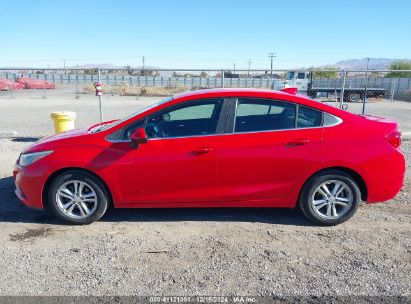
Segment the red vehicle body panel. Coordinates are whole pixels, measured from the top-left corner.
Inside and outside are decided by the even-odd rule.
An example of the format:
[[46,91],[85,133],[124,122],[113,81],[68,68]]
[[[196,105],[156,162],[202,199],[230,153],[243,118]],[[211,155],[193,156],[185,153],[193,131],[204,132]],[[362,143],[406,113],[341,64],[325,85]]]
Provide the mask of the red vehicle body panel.
[[5,78],[0,78],[0,91],[5,90],[14,90],[23,89],[24,87],[24,85],[18,82],[16,82],[12,80]]
[[54,83],[47,81],[39,79],[34,79],[27,77],[21,77],[16,79],[17,82],[24,85],[24,88],[29,89],[55,89],[56,85]]
[[[45,138],[28,148],[24,153],[51,150],[55,152],[22,169],[17,163],[14,173],[18,197],[29,207],[43,208],[43,191],[52,175],[65,169],[78,168],[93,172],[106,184],[111,194],[114,206],[118,208],[139,207],[161,208],[170,207],[295,207],[301,189],[310,176],[325,169],[338,167],[357,175],[364,186],[363,196],[369,204],[393,198],[402,188],[405,170],[405,160],[401,150],[390,145],[386,138],[388,134],[397,130],[397,124],[384,119],[358,116],[314,101],[302,96],[267,90],[233,89],[220,89],[185,93],[175,96],[172,100],[118,123],[114,127],[93,134],[87,130],[76,130]],[[127,142],[109,142],[107,136],[127,125],[161,109],[191,100],[216,97],[221,98],[250,97],[282,100],[308,106],[339,117],[343,121],[336,126],[236,134],[229,133],[194,137],[150,139],[136,149]]]

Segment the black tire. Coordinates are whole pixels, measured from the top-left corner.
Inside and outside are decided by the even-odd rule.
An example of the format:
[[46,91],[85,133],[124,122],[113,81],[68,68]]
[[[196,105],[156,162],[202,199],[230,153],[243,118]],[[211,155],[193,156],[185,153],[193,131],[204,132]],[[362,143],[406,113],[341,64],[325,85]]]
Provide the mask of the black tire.
[[349,93],[348,96],[348,101],[351,102],[359,102],[361,99],[361,97],[359,93]]
[[[306,217],[313,223],[326,226],[333,226],[344,222],[353,216],[357,209],[361,201],[361,193],[356,181],[348,174],[342,171],[336,170],[329,170],[313,176],[304,185],[300,194],[298,203],[301,210]],[[352,201],[347,207],[342,207],[334,202],[337,198],[332,198],[334,203],[331,203],[331,206],[334,205],[337,211],[341,208],[341,212],[340,216],[333,218],[328,218],[319,214],[328,211],[329,202],[319,211],[314,209],[314,205],[316,194],[313,193],[322,185],[327,182],[334,183],[336,187],[336,183],[341,182],[348,188],[345,193],[348,193]],[[322,205],[321,203],[316,206]]]
[[[109,199],[110,197],[106,188],[101,181],[92,174],[79,170],[71,170],[62,173],[54,178],[47,190],[47,206],[56,217],[65,222],[72,224],[83,225],[92,223],[100,219],[105,213],[110,203]],[[74,214],[70,216],[70,214],[63,211],[59,204],[57,197],[57,192],[59,188],[71,181],[81,182],[84,183],[84,189],[88,189],[96,199],[92,206],[88,205],[92,212],[84,218],[73,218]],[[80,209],[85,210],[80,206],[75,206],[80,213]],[[79,214],[78,217],[84,216]],[[84,203],[80,202],[77,205]],[[72,212],[75,213],[74,208]]]

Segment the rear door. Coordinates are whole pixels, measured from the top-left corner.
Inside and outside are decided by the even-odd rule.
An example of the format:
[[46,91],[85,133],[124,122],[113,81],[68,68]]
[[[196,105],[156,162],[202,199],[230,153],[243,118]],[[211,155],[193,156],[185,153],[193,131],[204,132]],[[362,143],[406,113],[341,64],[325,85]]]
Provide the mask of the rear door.
[[282,198],[290,192],[303,173],[320,160],[320,155],[323,129],[322,124],[322,113],[316,110],[283,101],[262,99],[240,98],[231,106],[230,115],[232,123],[227,132],[232,132],[221,141],[219,153],[219,186],[218,195],[219,199],[226,202],[233,201],[273,200],[280,202]]

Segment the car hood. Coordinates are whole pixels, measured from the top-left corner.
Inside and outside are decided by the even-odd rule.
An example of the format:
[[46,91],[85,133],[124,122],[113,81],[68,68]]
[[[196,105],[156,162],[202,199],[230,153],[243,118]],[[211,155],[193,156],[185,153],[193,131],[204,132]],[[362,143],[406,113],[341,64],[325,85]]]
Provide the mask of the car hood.
[[40,151],[45,150],[52,149],[55,144],[61,145],[63,142],[75,139],[79,139],[77,138],[90,134],[87,129],[76,129],[68,131],[42,138],[28,147],[28,148],[23,151],[23,153]]

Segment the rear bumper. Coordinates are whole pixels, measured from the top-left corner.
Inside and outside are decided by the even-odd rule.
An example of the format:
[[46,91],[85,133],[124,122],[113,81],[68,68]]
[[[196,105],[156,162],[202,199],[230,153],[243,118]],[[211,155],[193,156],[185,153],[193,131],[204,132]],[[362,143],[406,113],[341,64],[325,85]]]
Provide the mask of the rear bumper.
[[365,165],[366,171],[362,176],[366,176],[365,180],[368,192],[367,203],[376,203],[389,200],[395,197],[403,187],[405,175],[406,164],[404,155],[398,150],[394,150],[393,152],[371,161]]
[[18,199],[23,202],[24,205],[31,208],[44,208],[42,201],[43,180],[42,176],[37,175],[28,168],[23,168],[16,164],[16,165],[13,171],[13,174],[15,182],[15,193]]

